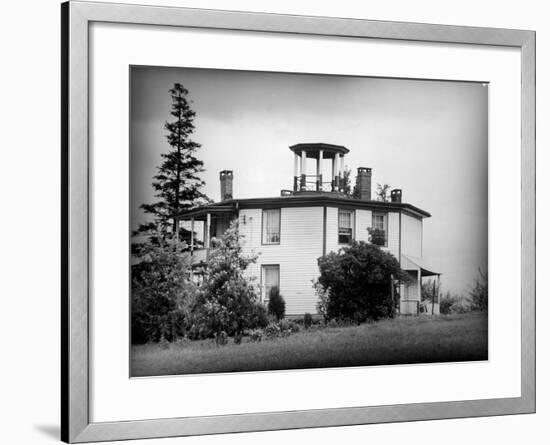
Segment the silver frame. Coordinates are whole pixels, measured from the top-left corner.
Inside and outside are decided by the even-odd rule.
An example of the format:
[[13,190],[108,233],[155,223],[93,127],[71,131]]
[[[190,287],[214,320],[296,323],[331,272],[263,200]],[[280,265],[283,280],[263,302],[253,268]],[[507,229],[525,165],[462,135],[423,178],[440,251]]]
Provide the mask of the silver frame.
[[[163,7],[94,3],[72,1],[62,4],[62,197],[62,387],[61,431],[62,440],[70,443],[238,432],[350,425],[390,422],[528,413],[535,413],[535,32],[531,31],[315,17]],[[89,421],[89,350],[88,291],[89,287],[88,138],[88,31],[90,22],[109,22],[334,36],[490,45],[521,48],[521,161],[522,233],[521,262],[522,284],[521,307],[522,313],[521,336],[521,397],[509,398],[297,411],[96,423]]]

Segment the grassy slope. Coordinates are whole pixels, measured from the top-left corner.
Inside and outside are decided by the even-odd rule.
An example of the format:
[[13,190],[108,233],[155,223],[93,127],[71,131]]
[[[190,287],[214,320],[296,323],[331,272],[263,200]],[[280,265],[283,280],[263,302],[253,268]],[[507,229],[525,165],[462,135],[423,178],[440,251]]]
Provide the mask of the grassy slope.
[[190,342],[186,344],[171,344],[169,349],[162,349],[156,344],[132,346],[132,376],[141,376],[199,373],[207,372],[212,373],[235,371],[250,371],[395,364],[488,360],[487,314],[472,313],[461,315],[434,317],[416,317],[398,318],[359,326],[302,331],[289,337],[257,343],[243,341],[242,345],[236,345],[231,342],[225,347],[216,347],[211,340]]

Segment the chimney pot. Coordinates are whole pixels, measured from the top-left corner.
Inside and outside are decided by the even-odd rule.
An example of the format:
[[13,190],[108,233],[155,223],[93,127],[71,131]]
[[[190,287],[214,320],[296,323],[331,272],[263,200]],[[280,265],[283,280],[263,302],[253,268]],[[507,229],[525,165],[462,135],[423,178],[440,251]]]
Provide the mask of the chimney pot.
[[372,169],[370,168],[364,167],[360,167],[357,169],[356,184],[356,192],[359,200],[371,201],[371,191]]
[[233,171],[229,170],[220,171],[220,180],[221,200],[223,201],[228,200],[233,198]]
[[401,203],[402,201],[402,190],[400,189],[393,189],[390,194],[391,200],[391,202],[397,203]]

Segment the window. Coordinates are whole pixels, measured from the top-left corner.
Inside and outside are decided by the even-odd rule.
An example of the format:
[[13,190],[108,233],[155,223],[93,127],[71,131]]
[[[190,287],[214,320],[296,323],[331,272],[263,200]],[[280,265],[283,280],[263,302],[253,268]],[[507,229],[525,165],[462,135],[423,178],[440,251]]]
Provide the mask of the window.
[[267,209],[263,210],[262,221],[262,244],[280,244],[280,209]]
[[372,228],[378,231],[378,236],[375,238],[381,238],[381,240],[377,242],[371,240],[376,244],[380,245],[387,246],[387,213],[377,213],[373,212],[372,217]]
[[268,301],[270,292],[273,287],[279,287],[280,271],[279,265],[263,265],[261,277],[262,281],[261,292],[262,292],[261,299],[263,302]]
[[349,210],[339,209],[338,218],[338,244],[348,244],[352,241],[353,237],[354,215],[354,210]]

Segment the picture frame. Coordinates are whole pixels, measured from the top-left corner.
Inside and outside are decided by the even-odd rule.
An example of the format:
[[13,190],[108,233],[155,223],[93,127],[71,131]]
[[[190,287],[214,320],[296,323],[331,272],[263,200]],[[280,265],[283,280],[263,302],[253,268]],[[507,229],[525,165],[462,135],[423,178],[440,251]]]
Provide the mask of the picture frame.
[[[63,441],[70,443],[288,429],[497,415],[535,413],[535,33],[531,31],[314,17],[114,4],[71,1],[61,5],[62,38],[62,128],[62,221],[61,370],[61,435]],[[247,31],[365,39],[374,39],[519,48],[521,52],[521,378],[521,397],[365,406],[337,407],[292,411],[279,411],[210,416],[194,416],[102,422],[91,422],[90,410],[91,398],[90,387],[92,360],[90,352],[90,290],[93,285],[93,275],[90,271],[91,239],[90,200],[89,102],[89,26],[98,22],[237,31]]]

